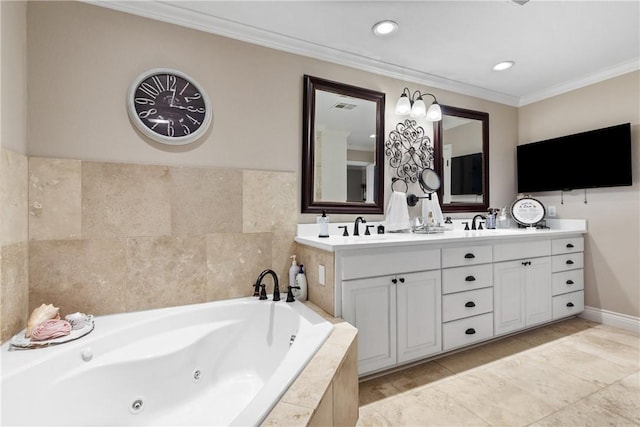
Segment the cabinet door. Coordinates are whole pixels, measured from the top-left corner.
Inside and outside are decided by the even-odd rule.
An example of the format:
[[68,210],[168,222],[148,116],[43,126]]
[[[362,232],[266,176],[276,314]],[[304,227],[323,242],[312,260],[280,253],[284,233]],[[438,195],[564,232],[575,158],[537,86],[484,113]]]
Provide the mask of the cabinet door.
[[342,288],[343,305],[342,310],[342,315],[345,320],[358,328],[358,369],[359,375],[395,365],[396,361],[396,285],[392,283],[393,277],[382,277],[344,281]]
[[525,279],[526,281],[525,269],[521,261],[509,261],[494,264],[494,329],[496,335],[505,333],[525,327],[526,323],[525,312]]
[[397,361],[401,363],[422,358],[441,351],[442,347],[441,332],[441,282],[440,271],[435,271],[407,274],[398,274],[397,279]]
[[526,276],[525,299],[526,326],[534,325],[540,323],[552,320],[552,284],[551,261],[549,257],[542,258],[535,258],[528,260],[531,263],[524,267]]

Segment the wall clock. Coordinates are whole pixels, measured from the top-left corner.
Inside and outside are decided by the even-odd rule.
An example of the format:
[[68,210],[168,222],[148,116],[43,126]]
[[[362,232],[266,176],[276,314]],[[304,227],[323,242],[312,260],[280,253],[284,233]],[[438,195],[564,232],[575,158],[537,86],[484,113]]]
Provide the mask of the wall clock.
[[142,133],[156,142],[173,145],[183,145],[193,142],[202,136],[207,130],[211,122],[212,114],[210,101],[206,93],[194,79],[179,71],[171,69],[159,68],[149,70],[143,73],[134,80],[129,89],[127,99],[129,117],[134,124]]

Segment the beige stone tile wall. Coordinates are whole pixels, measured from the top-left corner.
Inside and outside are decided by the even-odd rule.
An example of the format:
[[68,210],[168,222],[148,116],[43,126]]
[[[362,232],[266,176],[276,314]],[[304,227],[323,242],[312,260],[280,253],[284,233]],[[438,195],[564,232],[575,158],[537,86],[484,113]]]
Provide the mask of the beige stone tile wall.
[[27,181],[28,171],[28,162],[26,156],[1,148],[0,153],[0,340],[3,341],[9,338],[26,324],[28,305],[28,215],[27,211],[28,199]]
[[98,315],[195,303],[253,295],[252,285],[263,268],[273,268],[279,275],[283,291],[288,280],[288,260],[293,251],[297,217],[296,173],[216,168],[199,168],[113,163],[19,156],[2,151],[2,218],[8,218],[2,225],[2,309],[10,321],[2,321],[3,340],[22,329],[28,312],[43,303],[51,303],[60,307],[62,313],[81,311]]

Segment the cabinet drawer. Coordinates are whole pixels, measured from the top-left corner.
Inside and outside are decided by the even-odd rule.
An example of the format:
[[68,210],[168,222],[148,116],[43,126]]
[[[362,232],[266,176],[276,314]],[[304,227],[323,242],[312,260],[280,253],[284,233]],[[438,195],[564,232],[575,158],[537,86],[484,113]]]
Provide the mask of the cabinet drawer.
[[579,252],[583,252],[584,248],[584,239],[581,237],[571,237],[573,238],[557,239],[552,240],[552,254],[554,255],[570,253]]
[[493,258],[494,262],[510,260],[531,258],[538,257],[547,256],[551,254],[551,240],[543,240],[541,241],[518,241],[510,243],[498,243],[493,245]]
[[552,286],[553,296],[584,289],[583,269],[578,269],[576,270],[571,270],[552,274]]
[[392,248],[383,250],[377,249],[362,250],[352,254],[346,255],[342,258],[342,280],[380,276],[394,274],[431,270],[440,268],[440,249],[422,249],[418,247],[411,247],[413,248],[400,250]]
[[443,280],[442,285],[443,294],[465,291],[493,286],[493,271],[491,264],[484,264],[465,267],[460,267],[445,269],[441,272]]
[[454,348],[463,346],[488,339],[493,336],[493,313],[489,313],[450,322],[443,324],[443,350],[446,351]]
[[568,270],[577,269],[583,269],[583,253],[577,253],[562,255],[556,255],[552,256],[552,270],[554,273]]
[[553,319],[557,319],[578,314],[584,311],[584,291],[578,291],[552,297],[553,298]]
[[493,311],[493,288],[486,288],[446,295],[442,296],[442,321],[446,322],[487,313]]
[[447,248],[442,249],[442,268],[488,263],[492,262],[492,251],[491,246],[467,246],[469,247]]

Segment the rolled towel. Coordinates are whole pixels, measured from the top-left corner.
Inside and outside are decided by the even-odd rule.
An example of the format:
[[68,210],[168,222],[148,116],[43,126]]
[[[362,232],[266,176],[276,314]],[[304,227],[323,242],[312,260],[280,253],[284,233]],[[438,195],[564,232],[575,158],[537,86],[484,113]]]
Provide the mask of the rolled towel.
[[36,326],[31,333],[31,341],[39,341],[48,340],[65,336],[70,334],[72,328],[70,323],[65,320],[55,319],[51,319],[43,322]]
[[406,193],[394,191],[393,190],[386,213],[385,228],[388,231],[395,231],[406,230],[411,227],[406,197]]
[[435,192],[431,194],[431,200],[427,199],[429,198],[422,199],[422,217],[426,219],[428,216],[428,212],[431,211],[433,215],[434,220],[439,224],[444,224],[444,219],[443,214],[440,205],[438,196]]

